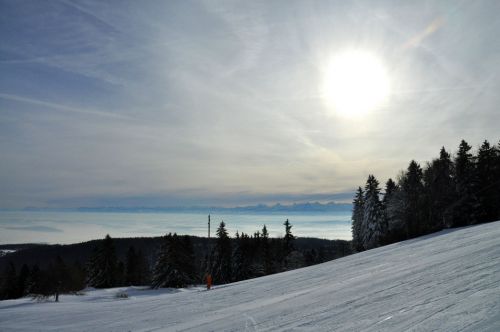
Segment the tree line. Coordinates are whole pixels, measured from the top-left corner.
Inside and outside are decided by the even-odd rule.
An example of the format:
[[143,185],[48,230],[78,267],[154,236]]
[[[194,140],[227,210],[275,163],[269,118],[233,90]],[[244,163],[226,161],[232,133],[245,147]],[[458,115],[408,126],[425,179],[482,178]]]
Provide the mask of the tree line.
[[[215,284],[222,284],[266,275],[320,262],[321,258],[313,250],[301,252],[297,250],[294,245],[295,236],[291,232],[292,225],[288,220],[284,223],[286,235],[282,238],[270,238],[266,226],[252,235],[237,232],[234,238],[230,238],[223,220],[216,231],[216,239],[210,242],[200,267],[195,266],[195,253],[190,237],[170,233],[164,236],[155,261],[151,268],[150,280],[142,280],[138,281],[142,283],[149,281],[151,288],[173,287],[177,288],[202,283],[207,274],[211,274]],[[111,271],[116,268],[116,263],[109,263],[116,260],[111,250],[101,250],[100,258],[90,267],[91,274],[100,277],[89,279],[89,284],[95,287],[111,287],[109,282],[115,274]]]
[[224,222],[220,223],[216,233],[216,238],[210,239],[168,233],[160,239],[156,252],[145,252],[130,245],[121,259],[117,255],[116,240],[107,235],[103,240],[96,241],[86,261],[82,264],[78,261],[68,265],[59,255],[44,268],[34,265],[23,264],[17,272],[13,262],[9,262],[0,278],[0,299],[18,298],[23,296],[32,295],[39,297],[47,297],[58,294],[77,292],[88,286],[98,288],[129,286],[149,286],[153,288],[170,287],[182,287],[203,283],[205,275],[212,274],[215,285],[247,279],[319,263],[347,255],[351,253],[350,242],[341,240],[330,241],[318,239],[297,238],[291,233],[292,226],[287,219],[284,224],[286,234],[281,238],[271,238],[265,225],[253,234],[236,233],[234,237],[229,236]]
[[30,267],[24,263],[17,274],[14,263],[10,261],[7,266],[0,281],[0,300],[19,298],[31,294],[36,297],[46,297],[83,289],[85,286],[85,273],[84,268],[78,263],[67,265],[59,255],[52,261],[51,261],[46,269],[42,269],[36,264]]
[[463,139],[454,158],[442,146],[439,156],[426,164],[423,168],[414,160],[410,162],[408,168],[400,173],[396,181],[388,178],[383,195],[375,175],[369,175],[364,188],[359,187],[353,200],[352,223],[352,243],[354,251],[361,251],[438,231],[446,228],[463,226],[500,220],[500,144],[491,146],[489,142],[485,140],[474,155],[472,147]]

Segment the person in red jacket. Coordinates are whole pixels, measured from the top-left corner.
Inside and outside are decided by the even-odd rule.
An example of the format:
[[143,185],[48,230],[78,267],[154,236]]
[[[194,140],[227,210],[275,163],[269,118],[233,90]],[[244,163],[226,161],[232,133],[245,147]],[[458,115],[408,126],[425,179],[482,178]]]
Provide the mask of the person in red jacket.
[[210,290],[212,285],[212,277],[210,273],[209,272],[206,276],[207,291],[208,290]]

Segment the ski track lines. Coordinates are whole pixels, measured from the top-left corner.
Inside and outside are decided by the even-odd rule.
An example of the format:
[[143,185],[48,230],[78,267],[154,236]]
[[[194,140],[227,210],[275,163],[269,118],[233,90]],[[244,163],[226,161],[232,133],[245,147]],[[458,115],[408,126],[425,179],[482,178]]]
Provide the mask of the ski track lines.
[[[35,303],[28,299],[0,301],[0,331],[7,331],[196,331],[434,331],[500,331],[500,222],[450,230],[391,245],[310,267],[227,285],[217,286],[208,292],[199,286],[175,292],[171,290],[143,290],[118,288],[105,290],[90,290],[83,296],[62,295],[60,303]],[[129,294],[129,299],[116,299],[115,294],[125,291]]]

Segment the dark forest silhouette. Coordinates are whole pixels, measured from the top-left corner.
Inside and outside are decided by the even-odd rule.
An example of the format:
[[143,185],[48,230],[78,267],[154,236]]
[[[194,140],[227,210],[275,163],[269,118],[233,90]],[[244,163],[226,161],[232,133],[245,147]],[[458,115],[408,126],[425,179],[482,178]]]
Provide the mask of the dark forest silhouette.
[[412,159],[406,171],[400,173],[396,183],[391,178],[386,182],[385,191],[381,198],[379,183],[373,175],[369,175],[364,189],[359,187],[353,200],[352,229],[354,250],[361,251],[438,231],[446,228],[463,226],[500,220],[500,142],[495,146],[491,146],[487,140],[483,142],[476,154],[471,153],[472,147],[463,139],[454,158],[443,147],[438,158],[434,159],[423,168]]
[[270,238],[266,226],[251,235],[237,232],[234,238],[229,237],[223,221],[219,226],[216,233],[218,237],[210,239],[184,235],[170,234],[157,238],[112,239],[108,234],[104,239],[71,245],[37,245],[29,246],[0,259],[0,264],[3,268],[0,283],[0,299],[17,298],[28,295],[43,298],[61,293],[77,292],[88,286],[99,288],[117,287],[121,286],[182,287],[203,283],[205,274],[212,273],[214,284],[220,284],[247,279],[315,264],[347,255],[352,253],[349,241],[308,238],[295,238],[291,231],[292,226],[288,220],[284,223],[286,235],[282,238]]

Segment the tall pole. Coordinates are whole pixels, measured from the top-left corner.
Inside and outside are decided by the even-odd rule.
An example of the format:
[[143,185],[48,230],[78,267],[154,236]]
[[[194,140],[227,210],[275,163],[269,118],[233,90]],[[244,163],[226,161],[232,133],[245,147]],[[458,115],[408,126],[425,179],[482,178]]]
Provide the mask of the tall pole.
[[205,280],[207,284],[207,290],[210,290],[212,285],[212,277],[210,272],[211,268],[211,252],[210,233],[210,213],[208,216],[208,247],[207,264],[206,271]]

